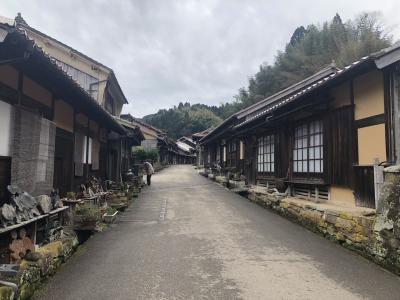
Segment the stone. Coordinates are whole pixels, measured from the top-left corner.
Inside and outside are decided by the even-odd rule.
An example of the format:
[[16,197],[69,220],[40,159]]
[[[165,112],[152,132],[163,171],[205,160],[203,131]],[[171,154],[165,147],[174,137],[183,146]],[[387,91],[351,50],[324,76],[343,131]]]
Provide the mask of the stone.
[[329,213],[325,213],[323,217],[324,220],[329,223],[334,224],[336,223],[337,218],[338,217]]
[[21,200],[20,200],[22,204],[26,209],[30,210],[37,206],[37,202],[35,198],[28,194],[28,193],[25,192],[20,196]]
[[336,239],[336,240],[341,241],[345,241],[346,239],[346,238],[342,233],[338,232],[337,231],[334,235]]
[[387,230],[392,230],[393,228],[393,221],[389,220],[384,216],[383,215],[379,215],[375,218],[375,222],[373,228],[374,231],[379,232],[386,229]]
[[355,235],[351,235],[350,238],[353,242],[359,243],[367,240],[368,239],[364,236],[360,234],[353,234]]
[[22,192],[22,190],[17,186],[12,185],[9,185],[8,184],[7,189],[12,195],[21,194]]
[[400,245],[400,241],[397,238],[393,237],[387,240],[387,245],[392,249],[398,249]]
[[352,220],[353,218],[353,216],[349,215],[350,214],[344,212],[340,212],[339,215],[340,218],[343,219]]
[[335,223],[334,225],[339,228],[341,228],[349,232],[351,232],[354,226],[354,222],[352,222],[352,221],[340,218],[337,218]]
[[400,173],[400,165],[393,165],[395,166],[391,166],[384,168],[384,172],[387,173]]
[[2,217],[5,221],[5,223],[9,223],[13,224],[16,217],[16,212],[15,207],[9,204],[4,204],[1,209],[1,215]]
[[40,253],[36,252],[30,252],[25,255],[24,260],[25,260],[29,262],[35,262],[39,261],[43,257]]
[[48,213],[52,210],[51,202],[51,198],[49,196],[45,195],[41,195],[37,197],[37,200],[39,208],[42,212],[43,213],[47,214]]
[[329,209],[325,209],[324,212],[326,214],[328,214],[334,216],[339,216],[339,212],[338,212],[334,210]]

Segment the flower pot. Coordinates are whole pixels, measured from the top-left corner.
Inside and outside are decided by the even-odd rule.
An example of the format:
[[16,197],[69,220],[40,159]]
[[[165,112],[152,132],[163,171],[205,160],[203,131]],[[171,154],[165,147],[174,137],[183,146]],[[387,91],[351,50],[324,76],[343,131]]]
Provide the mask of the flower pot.
[[110,224],[115,222],[117,214],[118,214],[118,211],[116,211],[112,214],[110,214],[104,213],[103,216],[103,218],[102,216],[104,222]]

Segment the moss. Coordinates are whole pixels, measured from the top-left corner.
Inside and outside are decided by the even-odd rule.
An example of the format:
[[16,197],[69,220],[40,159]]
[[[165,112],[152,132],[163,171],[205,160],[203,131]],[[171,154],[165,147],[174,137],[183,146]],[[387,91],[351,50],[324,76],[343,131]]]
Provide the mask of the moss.
[[62,255],[63,251],[63,245],[62,241],[56,241],[39,248],[37,252],[41,253],[42,254],[49,254],[53,257],[57,257]]
[[12,288],[10,287],[9,287],[4,286],[0,287],[0,300],[12,300],[13,298],[14,293]]
[[31,298],[38,289],[40,289],[41,285],[41,283],[40,282],[36,282],[34,283],[25,283],[20,286],[19,291],[19,300],[24,300],[31,299]]

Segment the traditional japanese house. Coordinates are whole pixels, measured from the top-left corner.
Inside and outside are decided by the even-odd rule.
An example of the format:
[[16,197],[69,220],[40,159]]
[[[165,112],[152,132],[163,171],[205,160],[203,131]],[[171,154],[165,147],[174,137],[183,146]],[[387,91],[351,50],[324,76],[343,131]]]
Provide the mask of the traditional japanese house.
[[132,155],[132,151],[133,147],[141,145],[141,142],[145,140],[145,138],[142,132],[139,127],[126,120],[119,118],[115,118],[120,125],[123,126],[127,133],[121,138],[121,168],[122,174],[125,174],[128,170],[132,170],[134,167],[134,163]]
[[196,146],[196,144],[192,139],[192,138],[184,136],[184,137],[179,138],[177,141],[184,143],[191,147],[191,151],[192,149],[194,150]]
[[183,155],[182,156],[182,164],[194,164],[196,160],[196,148],[195,150],[196,145],[194,141],[189,137],[180,137],[176,142],[177,145]]
[[2,125],[2,175],[2,180],[1,189],[4,194],[4,187],[10,183],[14,184],[33,195],[48,194],[53,187],[59,188],[61,193],[75,190],[80,182],[80,177],[86,178],[91,173],[97,174],[106,173],[106,158],[102,159],[100,144],[108,144],[108,135],[113,132],[117,134],[125,134],[125,130],[72,78],[32,40],[27,37],[24,31],[16,26],[2,23],[1,28],[4,37],[1,46],[2,50],[1,54],[2,62],[0,69],[1,101]]
[[61,194],[75,190],[80,181],[75,174],[89,174],[88,171],[102,173],[104,163],[101,159],[99,143],[107,143],[107,136],[112,133],[125,135],[125,129],[70,76],[32,40],[28,37],[23,29],[15,26],[14,21],[1,18],[0,23],[0,174],[0,259],[0,263],[18,262],[20,258],[19,253],[9,253],[13,242],[18,238],[28,242],[30,251],[34,244],[40,244],[46,241],[50,241],[61,234],[63,219],[63,211],[68,207],[62,207],[56,194],[52,200],[48,197],[54,188],[59,189]]
[[121,114],[121,119],[125,120],[136,126],[138,126],[143,134],[144,138],[141,143],[142,147],[148,150],[157,150],[159,155],[158,160],[155,164],[156,169],[168,164],[174,164],[185,163],[193,158],[193,155],[186,151],[186,149],[180,149],[175,141],[169,137],[165,132],[146,123],[139,119],[135,118],[129,114]]
[[205,166],[204,165],[204,147],[200,145],[199,141],[210,133],[214,128],[212,127],[209,128],[203,131],[192,134],[192,139],[195,144],[196,152],[196,163],[197,167]]
[[[112,69],[84,54],[54,38],[28,25],[19,13],[15,20],[15,26],[21,31],[48,55],[53,61],[79,84],[94,101],[112,116],[119,117],[123,105],[128,103]],[[75,162],[74,177],[76,184],[85,183],[91,175],[115,181],[120,181],[123,148],[121,150],[123,135],[118,132],[108,132],[100,121],[90,120],[83,114],[78,111],[75,117],[74,130],[74,144],[79,146],[76,150],[73,158]],[[65,183],[63,173],[66,169],[62,162],[70,159],[66,151],[56,152],[56,161],[55,180],[61,184]],[[72,144],[71,138],[72,126],[56,128],[56,143],[70,148]],[[57,111],[67,111],[71,114],[72,110],[57,102],[55,103]],[[84,145],[83,153],[87,150],[89,154],[86,160],[80,151],[80,145]],[[93,151],[94,156],[90,155]]]
[[364,57],[341,70],[331,65],[310,77],[235,114],[201,140],[205,153],[205,161],[211,164],[220,163],[225,168],[235,168],[234,171],[244,175],[248,184],[262,184],[276,187],[280,190],[288,190],[291,196],[322,201],[340,201],[347,204],[352,203],[362,206],[375,207],[381,182],[381,165],[388,165],[398,163],[400,158],[399,127],[399,73],[400,47],[398,45]]

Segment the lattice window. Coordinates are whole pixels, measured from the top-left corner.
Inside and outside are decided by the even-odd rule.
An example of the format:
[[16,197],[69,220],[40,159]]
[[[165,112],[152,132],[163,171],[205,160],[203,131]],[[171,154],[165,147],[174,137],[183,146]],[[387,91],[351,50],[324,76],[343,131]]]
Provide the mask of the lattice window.
[[236,142],[237,141],[233,140],[228,143],[228,154],[227,165],[231,167],[235,167],[236,166],[237,152],[237,147]]
[[262,137],[258,138],[257,164],[257,171],[260,173],[274,173],[275,169],[275,146],[274,135],[269,135]]
[[301,125],[295,128],[294,144],[293,155],[293,169],[294,173],[323,173],[323,125],[322,121],[313,121],[313,122],[306,124]]

